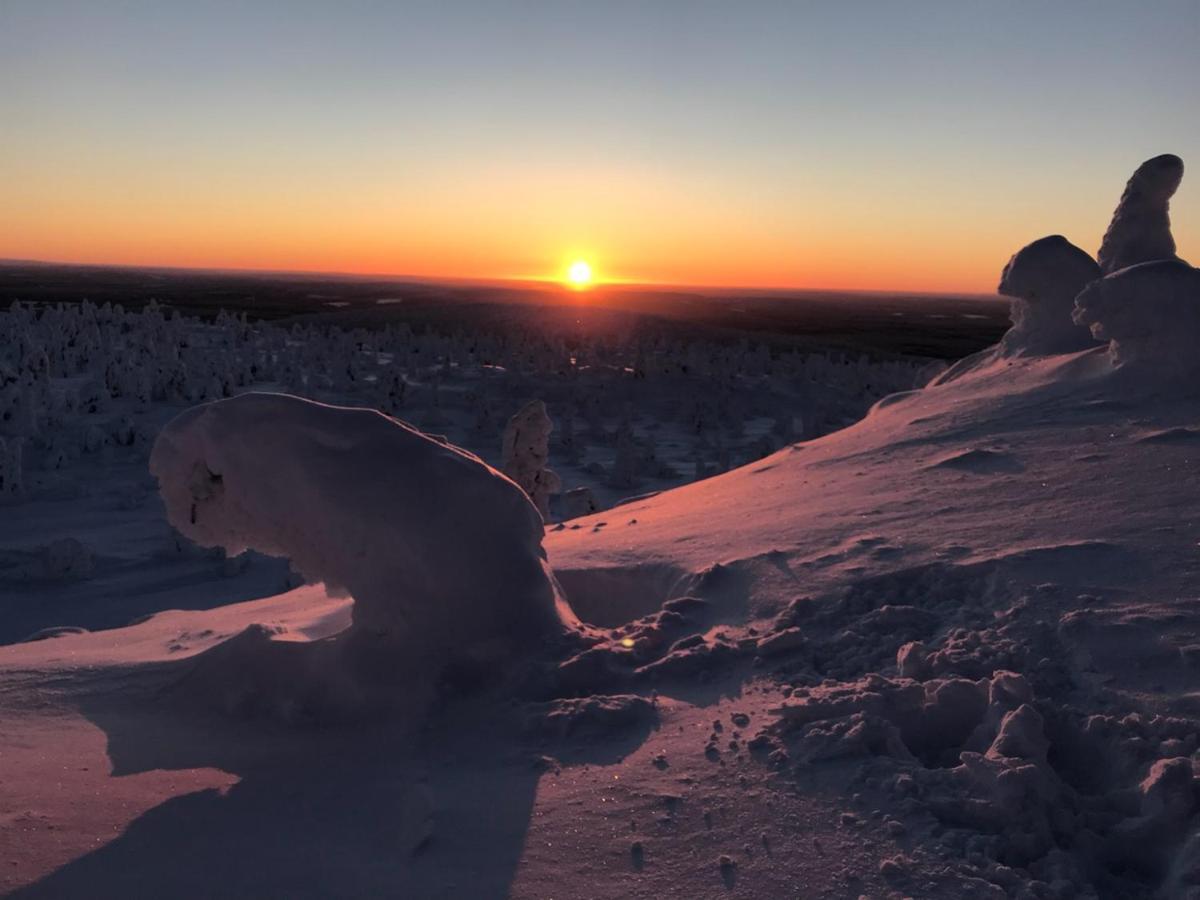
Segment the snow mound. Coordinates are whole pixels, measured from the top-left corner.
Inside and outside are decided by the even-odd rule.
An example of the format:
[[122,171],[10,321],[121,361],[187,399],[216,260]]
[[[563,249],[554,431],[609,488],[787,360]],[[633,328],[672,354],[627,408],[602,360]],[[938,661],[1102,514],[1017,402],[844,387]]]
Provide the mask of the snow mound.
[[565,630],[573,618],[560,598],[542,549],[543,522],[520,487],[464,450],[437,441],[374,410],[328,406],[287,395],[251,393],[194,407],[168,423],[154,446],[150,461],[172,525],[203,546],[222,546],[231,555],[249,549],[290,558],[294,567],[308,578],[347,592],[354,598],[351,632],[375,646],[403,653],[405,660],[442,660],[461,653],[503,652]]
[[1162,260],[1138,264],[1115,272],[1090,284],[1076,299],[1075,321],[1090,328],[1094,337],[1107,341],[1114,365],[1168,377],[1193,372],[1200,364],[1195,349],[1200,333],[1200,270],[1178,260]]
[[1095,341],[1107,342],[1112,367],[1154,383],[1192,373],[1199,365],[1192,349],[1200,336],[1200,271],[1176,257],[1167,204],[1182,180],[1183,162],[1174,155],[1163,155],[1144,162],[1128,182],[1096,261],[1058,234],[1029,243],[1010,259],[1002,274],[998,291],[1013,298],[1011,313],[1013,325],[997,345],[959,361],[931,382],[933,388],[1010,363],[1014,357],[1034,357],[1076,353],[1090,349]]
[[1042,355],[1071,352],[1086,349],[1094,344],[1086,330],[1071,319],[1075,298],[1083,288],[1100,276],[1099,266],[1088,254],[1058,234],[1037,240],[1018,251],[1003,269],[998,292],[1012,298],[1011,314],[1014,326],[1002,337],[999,348],[1002,355]]
[[1181,182],[1184,169],[1183,161],[1175,155],[1164,154],[1146,161],[1137,168],[1129,180],[1105,235],[1098,256],[1100,269],[1106,275],[1142,262],[1176,259],[1176,247],[1170,228],[1169,201]]

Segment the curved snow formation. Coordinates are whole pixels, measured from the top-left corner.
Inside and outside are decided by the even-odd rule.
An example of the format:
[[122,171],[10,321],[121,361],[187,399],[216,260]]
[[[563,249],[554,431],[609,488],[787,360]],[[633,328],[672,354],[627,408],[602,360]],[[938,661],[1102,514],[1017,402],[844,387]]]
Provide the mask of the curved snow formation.
[[1184,162],[1177,156],[1165,153],[1141,164],[1131,176],[1115,211],[1096,260],[1058,234],[1034,241],[1016,253],[1002,271],[998,292],[1012,298],[1011,313],[1013,325],[997,345],[964,358],[933,380],[930,386],[944,385],[1010,357],[1060,355],[1089,349],[1095,340],[1110,341],[1111,361],[1119,367],[1149,355],[1165,354],[1153,364],[1161,372],[1174,374],[1192,367],[1187,347],[1196,344],[1196,270],[1176,256],[1168,211],[1169,201],[1181,183]]
[[1092,257],[1059,234],[1034,241],[1018,251],[1004,268],[998,289],[999,293],[1012,298],[1011,312],[1013,326],[1002,338],[998,350],[1002,355],[1043,355],[1072,352],[1086,349],[1094,344],[1087,330],[1071,319],[1075,298],[1089,283],[1100,277],[1100,268]]
[[1172,154],[1164,154],[1146,161],[1136,169],[1127,184],[1099,250],[1098,260],[1101,271],[1106,275],[1142,262],[1176,259],[1176,246],[1170,229],[1169,201],[1181,183],[1184,170],[1183,160]]
[[282,394],[250,393],[188,409],[164,428],[149,459],[172,525],[202,546],[223,546],[231,554],[248,549],[287,557],[305,577],[348,592],[354,599],[352,630],[412,656],[444,656],[457,650],[501,649],[560,632],[571,615],[560,599],[542,549],[543,522],[523,490],[470,453],[433,439],[374,410],[330,406]]
[[1113,364],[1164,376],[1193,372],[1200,367],[1200,355],[1195,351],[1200,339],[1200,270],[1179,260],[1162,260],[1129,266],[1090,284],[1076,299],[1075,321],[1090,328],[1094,337],[1108,342]]

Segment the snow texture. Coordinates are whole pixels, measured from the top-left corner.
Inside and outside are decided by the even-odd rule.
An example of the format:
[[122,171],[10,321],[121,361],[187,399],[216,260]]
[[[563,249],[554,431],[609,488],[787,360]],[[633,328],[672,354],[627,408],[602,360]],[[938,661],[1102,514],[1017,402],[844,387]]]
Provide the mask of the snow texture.
[[518,486],[467,452],[434,440],[377,411],[329,406],[286,395],[250,393],[192,408],[169,423],[155,443],[150,462],[173,526],[202,546],[222,546],[231,556],[247,549],[288,557],[298,572],[354,597],[353,628],[411,656],[437,658],[466,649],[509,648],[563,630],[562,607],[541,547],[542,520]]
[[1144,262],[1175,259],[1176,246],[1170,229],[1169,202],[1181,182],[1184,170],[1183,161],[1175,155],[1164,154],[1146,161],[1133,173],[1118,204],[1098,254],[1100,270],[1107,275],[1129,266]]
[[1152,377],[1157,380],[1195,372],[1200,365],[1200,355],[1195,351],[1200,339],[1200,271],[1178,259],[1143,263],[1119,270],[1089,285],[1076,300],[1075,321],[1090,328],[1094,338],[1108,341],[1114,364]]
[[998,289],[999,293],[1013,298],[1011,312],[1013,325],[1000,342],[1001,353],[1008,355],[1043,355],[1074,352],[1093,346],[1087,330],[1073,321],[1072,314],[1075,298],[1085,286],[1100,276],[1099,266],[1088,254],[1058,234],[1037,240],[1018,251],[1004,268]]
[[[382,405],[426,404],[424,423],[448,422],[470,405],[487,435],[511,408],[459,389],[495,374],[469,339],[249,329],[234,316],[213,327],[98,309],[17,311],[0,324],[4,439],[33,448],[35,496],[46,498],[45,469],[136,450],[143,421],[122,422],[130,404],[212,400],[167,424],[150,457],[172,524],[203,545],[286,554],[301,571],[351,593],[354,607],[315,586],[199,612],[170,611],[111,633],[52,627],[0,652],[1,809],[12,810],[13,882],[50,896],[186,893],[212,869],[241,892],[355,896],[860,896],[1072,898],[1200,896],[1200,602],[1195,596],[1197,271],[1163,251],[1169,164],[1151,161],[1130,184],[1100,263],[1127,252],[1134,265],[1102,270],[1061,237],[1037,241],[1013,257],[1001,284],[1018,302],[1009,336],[924,389],[910,391],[913,369],[710,347],[639,346],[630,372],[603,346],[570,379],[594,379],[570,398],[545,392],[563,348],[522,340],[499,357],[542,384],[510,384],[508,397],[551,396],[564,451],[608,449],[595,481],[624,489],[662,469],[660,430],[642,426],[625,397],[590,387],[626,384],[667,399],[681,362],[741,388],[693,398],[673,421],[696,431],[698,483],[642,494],[550,531],[542,554],[542,520],[519,486],[466,453],[381,414],[274,395],[235,393],[268,368],[286,383],[366,395]],[[220,696],[225,712],[305,708],[315,647],[362,649],[364,640],[425,670],[448,665],[421,717],[368,717],[368,728],[296,728],[305,716],[225,731],[220,718],[198,717],[163,684]],[[824,383],[839,414],[888,385],[906,390],[876,404],[862,421],[803,443],[773,386],[791,378],[804,394]],[[74,579],[112,577],[88,542],[31,541],[0,564],[67,591]],[[758,460],[745,426],[755,419],[787,444]],[[456,651],[515,650],[502,666],[453,666]],[[558,579],[590,627],[578,627],[559,599]],[[398,732],[416,724],[421,744],[397,753]],[[327,694],[339,703],[362,687],[343,678]]]
[[509,419],[503,435],[503,472],[526,492],[544,518],[549,516],[549,497],[561,491],[561,481],[555,473],[548,468],[549,440],[553,425],[542,400],[532,400]]
[[[1113,363],[1131,372],[1141,368],[1169,376],[1191,371],[1195,365],[1192,351],[1199,333],[1200,292],[1194,268],[1177,258],[1168,215],[1169,200],[1182,180],[1183,162],[1169,153],[1144,162],[1129,179],[1101,247],[1098,263],[1060,234],[1036,240],[1016,253],[1004,268],[997,291],[1012,298],[1012,326],[997,345],[959,361],[930,383],[942,386],[1008,357],[1065,354],[1088,349],[1096,341],[1107,341]],[[1143,367],[1136,365],[1139,360],[1152,360]]]

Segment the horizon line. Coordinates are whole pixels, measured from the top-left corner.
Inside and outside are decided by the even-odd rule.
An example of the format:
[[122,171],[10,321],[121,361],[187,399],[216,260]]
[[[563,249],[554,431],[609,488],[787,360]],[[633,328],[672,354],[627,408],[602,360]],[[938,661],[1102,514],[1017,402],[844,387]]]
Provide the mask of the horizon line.
[[423,283],[451,283],[492,287],[515,286],[557,288],[574,293],[584,294],[609,288],[626,289],[653,289],[675,292],[694,290],[725,291],[750,291],[762,293],[835,293],[870,295],[912,294],[922,296],[981,298],[995,298],[1003,296],[993,291],[860,288],[833,286],[805,287],[790,285],[707,284],[643,281],[615,278],[601,280],[581,291],[553,277],[520,275],[484,277],[476,276],[428,275],[311,269],[288,269],[211,266],[195,266],[147,263],[103,262],[0,257],[0,266],[28,265],[213,274],[226,274],[256,276],[300,276],[342,279],[404,281]]

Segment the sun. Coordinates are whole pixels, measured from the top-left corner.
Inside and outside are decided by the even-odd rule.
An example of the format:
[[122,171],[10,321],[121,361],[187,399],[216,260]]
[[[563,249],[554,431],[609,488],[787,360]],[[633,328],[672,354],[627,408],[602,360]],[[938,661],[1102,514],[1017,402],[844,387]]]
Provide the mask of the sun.
[[568,265],[567,274],[567,280],[571,286],[577,289],[582,289],[590,286],[593,282],[593,273],[591,265],[585,260],[581,259],[577,259]]

